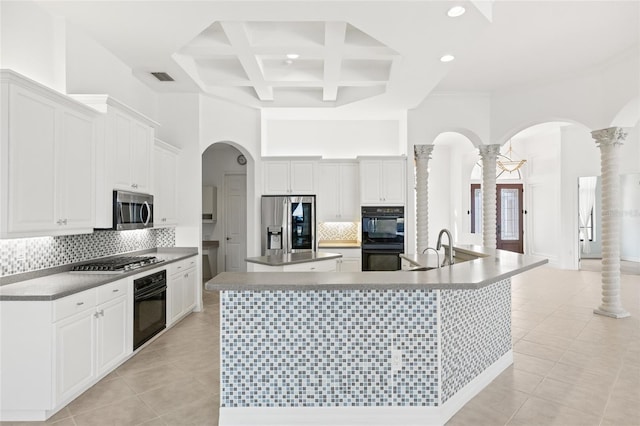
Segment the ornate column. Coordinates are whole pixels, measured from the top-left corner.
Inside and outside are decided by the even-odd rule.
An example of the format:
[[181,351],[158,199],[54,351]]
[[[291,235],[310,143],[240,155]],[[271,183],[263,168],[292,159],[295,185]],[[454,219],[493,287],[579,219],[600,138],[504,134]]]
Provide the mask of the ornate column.
[[601,208],[602,230],[602,303],[598,308],[594,309],[594,313],[616,318],[621,318],[629,316],[629,312],[625,311],[621,305],[620,294],[620,186],[619,163],[619,149],[627,135],[620,127],[612,127],[590,132],[601,152],[602,204]]
[[496,248],[496,229],[497,209],[496,166],[497,156],[500,151],[500,145],[495,144],[483,145],[479,146],[479,151],[482,161],[483,171],[482,194],[483,200],[482,204],[483,212],[483,246],[491,248]]
[[416,172],[416,247],[417,253],[422,253],[428,246],[428,162],[431,157],[434,145],[414,145],[414,153]]

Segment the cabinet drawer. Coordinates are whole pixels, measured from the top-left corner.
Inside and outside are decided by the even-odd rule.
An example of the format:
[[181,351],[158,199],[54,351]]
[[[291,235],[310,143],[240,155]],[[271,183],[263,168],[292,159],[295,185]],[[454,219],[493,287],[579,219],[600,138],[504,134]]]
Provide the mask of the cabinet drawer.
[[287,265],[284,267],[284,271],[292,271],[323,272],[328,272],[336,270],[336,260],[328,260],[326,261],[322,261],[302,263],[297,264]]
[[118,281],[103,285],[97,288],[97,304],[101,304],[107,302],[116,298],[127,294],[127,288],[129,281],[128,279],[123,279]]
[[93,309],[96,304],[96,289],[91,289],[68,296],[55,301],[53,305],[53,320],[54,322],[68,317],[77,313],[82,312],[88,309]]
[[185,271],[196,266],[196,256],[190,258],[168,265],[168,274],[173,275],[179,272]]

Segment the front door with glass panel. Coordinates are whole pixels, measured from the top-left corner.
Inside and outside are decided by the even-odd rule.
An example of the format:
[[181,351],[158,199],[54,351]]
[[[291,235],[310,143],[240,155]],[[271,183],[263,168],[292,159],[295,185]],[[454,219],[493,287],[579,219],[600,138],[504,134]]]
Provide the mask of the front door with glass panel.
[[[499,249],[523,253],[523,184],[497,184],[497,192],[496,247]],[[482,197],[480,184],[471,184],[471,207],[470,211],[471,221],[471,233],[482,233]]]

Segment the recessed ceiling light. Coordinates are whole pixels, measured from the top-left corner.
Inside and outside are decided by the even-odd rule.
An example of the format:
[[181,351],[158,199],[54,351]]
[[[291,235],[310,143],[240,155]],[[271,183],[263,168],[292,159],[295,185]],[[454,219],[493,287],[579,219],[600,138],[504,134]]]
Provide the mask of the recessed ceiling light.
[[288,53],[290,54],[286,54],[286,57],[291,60],[299,58],[300,55],[295,53]]
[[445,54],[447,55],[443,55],[440,59],[441,62],[450,62],[454,60],[455,58],[454,56],[450,54]]
[[463,6],[454,6],[448,10],[447,15],[450,17],[458,17],[464,14],[466,10]]

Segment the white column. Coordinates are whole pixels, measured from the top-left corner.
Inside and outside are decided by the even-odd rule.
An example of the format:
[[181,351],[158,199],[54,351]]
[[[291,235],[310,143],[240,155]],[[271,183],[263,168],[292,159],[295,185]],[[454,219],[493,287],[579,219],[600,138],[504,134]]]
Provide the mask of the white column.
[[483,176],[482,186],[483,208],[483,246],[491,248],[496,248],[496,229],[497,209],[496,166],[497,156],[500,151],[500,145],[496,144],[484,145],[479,146],[479,152],[482,160]]
[[414,145],[414,153],[416,173],[416,247],[417,253],[422,253],[428,246],[428,162],[431,157],[434,145]]
[[598,308],[594,309],[594,313],[616,318],[622,318],[630,315],[621,305],[620,294],[620,219],[621,215],[620,200],[619,149],[627,135],[621,128],[613,127],[590,132],[601,152],[602,204],[601,208],[602,240],[602,303]]

